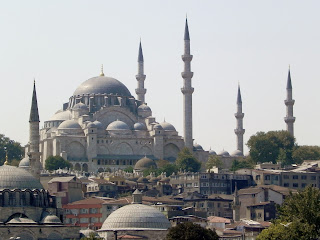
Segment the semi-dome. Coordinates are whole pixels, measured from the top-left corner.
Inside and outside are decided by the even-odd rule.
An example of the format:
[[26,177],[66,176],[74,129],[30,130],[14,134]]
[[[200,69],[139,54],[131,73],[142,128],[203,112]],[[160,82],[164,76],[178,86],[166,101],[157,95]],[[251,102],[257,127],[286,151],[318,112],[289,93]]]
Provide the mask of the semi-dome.
[[41,221],[41,223],[46,224],[62,224],[59,218],[55,215],[49,215],[48,213],[48,215],[44,217]]
[[148,206],[141,204],[131,204],[120,208],[113,212],[108,217],[104,222],[101,229],[102,231],[131,230],[166,230],[171,227],[170,223],[163,213],[162,213],[155,208],[150,206]]
[[89,124],[88,122],[87,128],[97,128],[97,127],[94,122],[90,122]]
[[124,84],[117,80],[113,78],[104,76],[98,76],[89,79],[82,83],[75,91],[73,95],[75,96],[79,95],[94,94],[110,94],[122,96],[128,96],[128,97],[132,96],[130,92]]
[[98,129],[103,129],[103,126],[101,122],[97,120],[93,122]]
[[134,169],[141,170],[152,168],[155,168],[156,170],[157,166],[156,164],[152,159],[145,157],[144,157],[138,161],[137,162],[135,165]]
[[77,121],[73,120],[67,120],[63,122],[59,125],[58,129],[81,129],[81,127]]
[[231,156],[235,157],[239,157],[243,156],[243,153],[239,150],[234,150],[236,151],[232,152]]
[[155,126],[154,124],[154,130],[163,130],[163,128],[160,124],[156,124]]
[[60,110],[56,112],[49,120],[50,121],[57,121],[70,120],[71,118],[71,112],[68,110],[64,111]]
[[194,144],[193,149],[196,151],[203,151],[203,149],[201,145],[199,144]]
[[175,127],[171,124],[167,122],[163,122],[160,124],[165,131],[176,131]]
[[151,111],[151,108],[147,105],[143,103],[144,104],[142,104],[138,107],[138,111]]
[[139,123],[135,123],[134,126],[134,130],[143,130],[141,131],[146,130],[147,130],[147,128],[145,124],[138,122]]
[[0,166],[0,190],[3,189],[43,189],[43,187],[38,179],[35,178],[32,174],[25,170],[21,168],[16,167],[7,165],[2,165],[4,166]]
[[86,237],[90,237],[91,234],[92,236],[92,234],[97,237],[99,237],[98,233],[97,233],[93,230],[88,228],[86,229],[85,229],[78,231]]
[[209,150],[209,155],[217,155],[215,151],[213,150]]
[[22,159],[19,164],[19,168],[26,168],[30,167],[30,162],[29,157],[26,157]]
[[88,108],[88,106],[81,102],[80,102],[76,104],[75,104],[73,108],[71,109],[76,110],[87,110]]
[[218,154],[218,155],[226,157],[230,156],[230,155],[227,151],[223,150]]
[[128,125],[124,122],[119,120],[115,120],[117,121],[112,122],[107,126],[107,130],[130,130]]

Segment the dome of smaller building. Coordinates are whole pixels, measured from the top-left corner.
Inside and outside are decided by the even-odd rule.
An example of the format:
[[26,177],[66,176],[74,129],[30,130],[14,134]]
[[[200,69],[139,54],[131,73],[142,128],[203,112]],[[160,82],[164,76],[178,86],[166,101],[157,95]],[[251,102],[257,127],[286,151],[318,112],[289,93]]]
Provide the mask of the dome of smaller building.
[[160,124],[165,131],[176,131],[175,127],[171,124],[167,122],[163,122]]
[[112,122],[108,125],[106,130],[130,130],[128,125],[124,122],[119,120],[115,120],[117,121]]
[[141,177],[136,181],[139,183],[148,183],[149,182],[147,178],[145,177]]
[[193,149],[196,151],[203,151],[203,149],[201,145],[199,144],[194,144]]
[[48,121],[57,121],[70,120],[71,118],[71,112],[68,110],[64,111],[60,110],[56,112]]
[[145,104],[143,104],[138,107],[138,112],[143,111],[151,111],[151,108]]
[[138,122],[139,123],[135,123],[134,126],[134,130],[138,130],[142,131],[147,130],[147,128],[145,124]]
[[88,106],[81,102],[80,102],[76,104],[75,104],[72,109],[75,110],[87,110],[88,108]]
[[74,120],[67,120],[63,122],[59,125],[58,129],[82,129],[78,122]]
[[231,155],[226,151],[224,150],[222,151],[217,155],[227,157]]
[[30,162],[29,157],[26,157],[22,159],[19,164],[19,168],[26,168],[30,167]]
[[135,165],[134,169],[139,170],[143,170],[151,168],[155,168],[156,170],[157,166],[156,164],[152,159],[145,157],[141,159],[135,164]]
[[156,126],[155,124],[153,129],[156,130],[163,130],[163,128],[160,124],[156,124]]
[[90,237],[91,234],[92,236],[92,234],[97,237],[100,236],[93,230],[88,228],[86,229],[78,231],[86,237]]
[[209,154],[212,155],[217,155],[215,151],[213,150],[209,150]]
[[240,150],[236,150],[230,155],[234,157],[239,157],[243,156],[243,154]]
[[97,120],[93,122],[96,126],[98,129],[103,129],[103,126],[101,122]]
[[94,122],[90,122],[87,126],[87,128],[97,128],[97,127]]
[[44,217],[41,221],[42,224],[62,224],[59,218],[55,215],[48,215]]

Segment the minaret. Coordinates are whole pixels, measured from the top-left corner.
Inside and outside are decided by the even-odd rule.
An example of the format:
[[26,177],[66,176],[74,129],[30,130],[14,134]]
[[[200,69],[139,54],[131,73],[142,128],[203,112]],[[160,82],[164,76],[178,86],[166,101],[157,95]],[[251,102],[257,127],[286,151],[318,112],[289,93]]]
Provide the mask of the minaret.
[[243,136],[245,132],[245,129],[243,129],[243,122],[244,114],[242,111],[242,100],[241,95],[240,86],[238,86],[237,107],[237,113],[235,113],[235,116],[237,120],[237,128],[234,130],[237,137],[237,150],[241,151],[243,155]]
[[184,42],[184,54],[182,55],[182,59],[184,62],[184,71],[181,73],[184,80],[183,88],[181,88],[181,92],[183,93],[183,103],[184,125],[184,138],[185,146],[190,149],[188,150],[193,150],[192,124],[192,95],[194,91],[194,89],[191,85],[191,80],[193,76],[193,72],[191,72],[191,61],[193,57],[190,53],[190,41],[188,25],[187,18],[186,21],[185,25]]
[[34,80],[33,93],[31,107],[29,122],[29,150],[28,154],[30,161],[30,168],[31,172],[36,178],[40,178],[40,172],[42,168],[40,161],[40,156],[39,145],[40,141],[39,128],[39,123],[40,123],[38,110],[37,97],[36,92],[35,81]]
[[239,196],[238,192],[237,183],[235,183],[234,197],[233,204],[233,220],[236,221],[240,221],[240,205]]
[[144,83],[146,76],[145,74],[144,76],[144,61],[142,49],[141,42],[141,40],[140,39],[138,58],[138,73],[136,76],[137,82],[138,80],[137,89],[135,89],[137,95],[137,99],[141,101],[143,103],[145,103],[145,98],[146,90],[144,87]]
[[286,116],[284,119],[286,123],[287,127],[287,131],[293,136],[294,136],[294,126],[295,118],[293,115],[293,106],[295,102],[296,101],[292,99],[292,85],[291,80],[290,67],[289,67],[287,83],[286,91],[287,89],[287,97],[285,101],[284,100],[286,107]]

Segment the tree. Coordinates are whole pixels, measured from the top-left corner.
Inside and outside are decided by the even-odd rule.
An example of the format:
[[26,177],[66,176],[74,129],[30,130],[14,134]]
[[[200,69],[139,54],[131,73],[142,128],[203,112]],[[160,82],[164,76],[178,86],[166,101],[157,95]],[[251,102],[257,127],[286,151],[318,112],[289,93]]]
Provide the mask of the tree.
[[248,160],[246,159],[241,159],[239,160],[235,159],[234,161],[233,159],[232,165],[230,169],[232,171],[238,171],[236,170],[245,168],[248,169],[252,169],[254,167],[254,163],[251,162],[249,158]]
[[[255,163],[262,162],[271,162],[275,163],[279,157],[281,151],[281,159],[285,158],[285,164],[293,163],[292,160],[292,152],[295,146],[295,138],[287,131],[270,131],[266,133],[264,132],[259,132],[255,135],[251,136],[247,143],[250,151],[250,156]],[[284,152],[285,156],[282,156]]]
[[219,168],[221,168],[223,165],[223,163],[220,156],[216,156],[210,155],[206,164],[206,168],[209,169],[213,168],[215,166]]
[[216,240],[220,239],[216,232],[210,229],[208,229],[204,228],[197,224],[193,224],[192,222],[184,222],[186,223],[181,223],[174,227],[170,228],[168,233],[166,237],[166,240],[193,240],[197,239],[206,240]]
[[104,239],[98,236],[96,235],[98,234],[91,232],[93,233],[90,233],[88,237],[83,237],[79,240],[101,240]]
[[133,169],[134,170],[132,166],[129,166],[124,169],[122,170],[129,173],[133,173]]
[[292,154],[292,157],[295,163],[301,163],[305,160],[319,160],[320,158],[320,147],[318,146],[299,146],[295,148]]
[[48,170],[53,171],[51,170],[56,170],[60,168],[60,169],[67,168],[71,168],[72,166],[70,162],[64,159],[60,156],[50,156],[46,159],[45,164],[45,169]]
[[5,158],[6,154],[5,149],[5,147],[8,155],[8,161],[10,165],[13,159],[19,161],[22,159],[23,155],[23,148],[19,142],[16,142],[14,141],[2,134],[0,134],[0,165],[3,165],[4,161],[5,163]]
[[176,164],[178,168],[186,171],[197,172],[199,171],[201,167],[201,163],[195,158],[188,148],[184,148],[178,153],[178,157],[176,161]]
[[263,230],[257,239],[263,240],[274,239],[284,240],[295,239],[319,239],[320,235],[320,189],[309,186],[302,191],[295,194],[291,193],[289,197],[286,198],[282,206],[280,206],[278,211],[279,215],[278,219],[267,229]]

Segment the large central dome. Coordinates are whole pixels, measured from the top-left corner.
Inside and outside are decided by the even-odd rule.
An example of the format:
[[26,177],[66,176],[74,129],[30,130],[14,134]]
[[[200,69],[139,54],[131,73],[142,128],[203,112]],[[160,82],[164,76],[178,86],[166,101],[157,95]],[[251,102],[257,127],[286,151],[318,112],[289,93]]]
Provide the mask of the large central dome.
[[97,76],[99,77],[94,77],[89,79],[81,84],[75,91],[73,95],[75,96],[79,95],[94,94],[110,94],[122,96],[128,96],[128,97],[132,96],[130,92],[124,84],[117,80],[113,78],[104,76]]
[[32,174],[27,171],[23,169],[12,166],[6,165],[4,165],[0,167],[0,190],[3,189],[43,189],[43,187],[40,182],[40,181],[35,178]]

